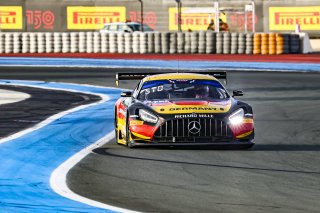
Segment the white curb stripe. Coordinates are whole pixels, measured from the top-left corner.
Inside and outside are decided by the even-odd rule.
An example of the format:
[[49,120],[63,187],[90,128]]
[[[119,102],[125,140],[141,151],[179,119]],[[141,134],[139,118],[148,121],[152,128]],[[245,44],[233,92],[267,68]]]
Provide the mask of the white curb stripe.
[[117,207],[109,205],[89,199],[76,194],[69,189],[66,182],[67,173],[79,162],[90,153],[94,149],[99,147],[106,143],[111,141],[111,139],[115,136],[113,131],[99,140],[93,144],[85,148],[67,160],[56,169],[54,171],[51,176],[50,181],[50,185],[54,190],[57,193],[64,197],[83,203],[100,208],[119,212],[132,213],[137,211],[133,211],[126,209]]

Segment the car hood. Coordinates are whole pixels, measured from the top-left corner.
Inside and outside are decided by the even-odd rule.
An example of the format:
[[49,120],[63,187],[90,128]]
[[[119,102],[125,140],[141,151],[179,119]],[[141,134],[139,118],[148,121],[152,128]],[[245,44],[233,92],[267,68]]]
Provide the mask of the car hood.
[[163,114],[176,114],[197,113],[225,113],[229,111],[232,103],[230,98],[227,100],[219,101],[215,101],[209,100],[211,101],[203,100],[172,100],[145,101],[144,104],[151,107],[152,108],[158,113]]

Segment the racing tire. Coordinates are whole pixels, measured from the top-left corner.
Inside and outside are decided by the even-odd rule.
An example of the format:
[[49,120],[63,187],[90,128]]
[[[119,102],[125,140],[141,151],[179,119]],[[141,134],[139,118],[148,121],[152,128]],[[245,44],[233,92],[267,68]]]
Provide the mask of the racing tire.
[[126,146],[130,148],[132,148],[133,147],[131,143],[130,142],[130,138],[129,140],[130,137],[130,133],[131,135],[129,127],[129,121],[128,116],[130,115],[127,115],[126,124]]
[[115,135],[115,141],[118,145],[118,140],[119,136],[118,135],[118,124],[117,113],[115,110],[115,117],[114,121],[115,119],[114,123]]

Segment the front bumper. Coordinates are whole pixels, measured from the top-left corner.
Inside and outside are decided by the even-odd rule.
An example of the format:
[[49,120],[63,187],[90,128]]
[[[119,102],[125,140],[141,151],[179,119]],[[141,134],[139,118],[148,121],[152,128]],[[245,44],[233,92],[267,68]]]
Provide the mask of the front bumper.
[[199,142],[195,143],[191,142],[178,142],[180,143],[172,142],[156,142],[136,141],[132,140],[129,144],[129,147],[180,147],[204,147],[202,148],[208,147],[220,149],[248,149],[255,145],[254,141],[252,140],[244,141],[240,141],[220,142]]
[[[128,145],[132,147],[135,146],[207,146],[216,147],[249,148],[253,146],[254,132],[252,118],[249,123],[243,122],[245,123],[235,126],[229,125],[226,121],[217,119],[175,119],[167,120],[159,125],[157,126],[151,126],[147,124],[133,126],[130,128],[132,142]],[[190,124],[197,124],[199,126],[197,132],[190,131]]]

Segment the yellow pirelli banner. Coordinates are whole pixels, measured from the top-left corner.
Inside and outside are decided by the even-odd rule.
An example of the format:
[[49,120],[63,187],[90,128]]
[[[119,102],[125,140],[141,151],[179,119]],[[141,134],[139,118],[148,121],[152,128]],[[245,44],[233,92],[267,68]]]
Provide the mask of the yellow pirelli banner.
[[299,24],[301,30],[320,30],[320,6],[312,6],[308,7],[269,7],[269,30],[290,31],[295,30],[295,25]]
[[[192,31],[207,30],[208,27],[211,21],[215,19],[215,14],[213,13],[196,13],[192,12],[192,13],[187,12],[195,8],[187,7],[182,7],[181,10],[181,28],[183,31],[192,30]],[[176,7],[173,7],[169,8],[169,30],[178,30],[178,11]],[[226,21],[226,15],[221,13],[220,17],[225,23]],[[201,9],[203,9],[204,11],[208,9],[207,6]],[[200,12],[201,8],[197,8]]]
[[94,6],[67,6],[67,26],[69,30],[89,30],[102,29],[105,23],[120,22],[126,22],[126,7],[116,7]]
[[0,29],[22,29],[23,27],[23,11],[21,6],[0,6]]

